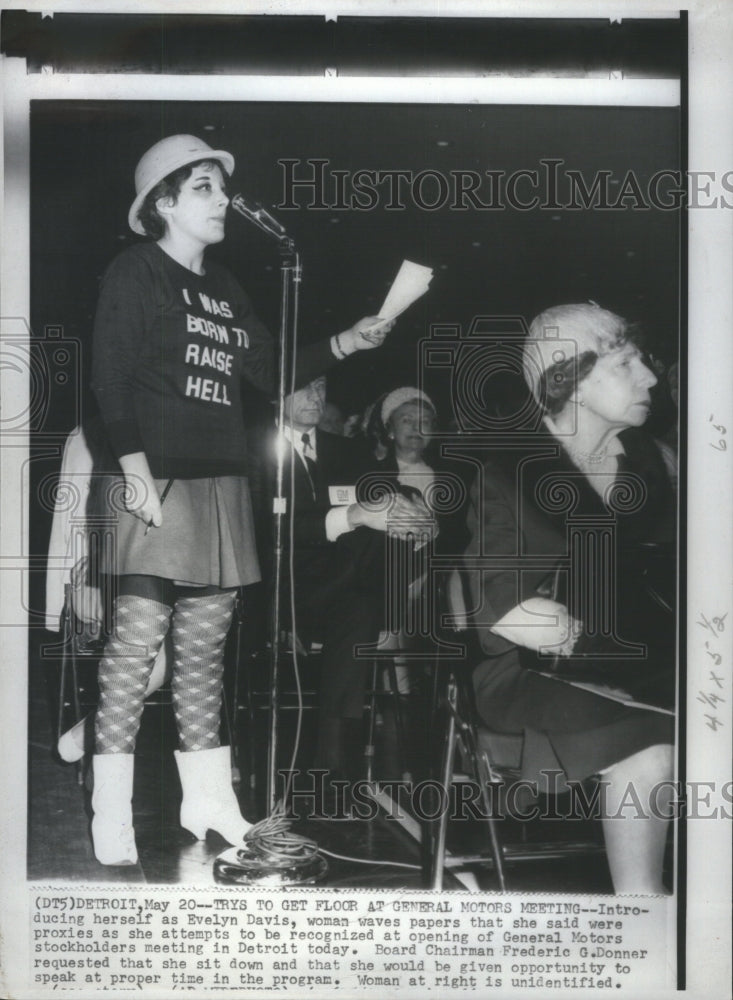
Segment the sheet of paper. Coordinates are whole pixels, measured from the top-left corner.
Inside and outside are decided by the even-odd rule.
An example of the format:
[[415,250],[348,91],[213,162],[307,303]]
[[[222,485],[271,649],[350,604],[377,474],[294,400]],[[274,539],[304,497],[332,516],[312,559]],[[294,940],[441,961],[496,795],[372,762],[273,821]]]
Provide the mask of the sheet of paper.
[[385,320],[394,320],[418,299],[427,292],[433,276],[433,269],[408,260],[404,260],[379,312],[379,316]]

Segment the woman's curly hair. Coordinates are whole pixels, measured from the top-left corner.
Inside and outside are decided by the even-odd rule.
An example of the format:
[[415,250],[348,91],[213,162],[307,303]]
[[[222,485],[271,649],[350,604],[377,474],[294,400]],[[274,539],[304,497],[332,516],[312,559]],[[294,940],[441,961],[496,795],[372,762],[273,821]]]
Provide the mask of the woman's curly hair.
[[165,235],[165,223],[158,211],[156,203],[160,198],[168,198],[175,204],[183,184],[191,175],[196,167],[203,166],[210,169],[217,165],[225,174],[224,168],[218,160],[202,159],[186,165],[174,171],[161,180],[146,196],[138,212],[137,216],[147,235],[158,241]]

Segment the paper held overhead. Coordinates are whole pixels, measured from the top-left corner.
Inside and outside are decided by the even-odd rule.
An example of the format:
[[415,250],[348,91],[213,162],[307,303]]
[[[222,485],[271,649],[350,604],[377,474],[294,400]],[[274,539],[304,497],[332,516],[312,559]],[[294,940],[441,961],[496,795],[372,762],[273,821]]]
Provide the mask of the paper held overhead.
[[396,277],[378,314],[382,320],[393,320],[426,292],[433,277],[433,269],[404,259]]

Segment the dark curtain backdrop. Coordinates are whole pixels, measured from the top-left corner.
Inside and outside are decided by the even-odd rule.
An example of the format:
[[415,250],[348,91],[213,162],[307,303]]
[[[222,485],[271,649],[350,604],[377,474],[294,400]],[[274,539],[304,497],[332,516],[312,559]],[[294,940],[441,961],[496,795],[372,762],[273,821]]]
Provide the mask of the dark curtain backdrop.
[[[267,206],[294,238],[303,258],[301,337],[303,343],[347,327],[360,316],[377,312],[403,257],[431,266],[436,273],[429,293],[401,318],[385,347],[347,362],[329,378],[329,395],[347,414],[359,410],[384,390],[416,380],[420,343],[435,323],[468,330],[476,316],[531,317],[547,305],[591,299],[644,325],[653,354],[668,366],[678,356],[680,212],[629,206],[621,209],[460,209],[448,203],[431,211],[415,203],[408,184],[400,188],[405,209],[388,208],[387,188],[374,208],[308,208],[309,191],[295,189],[297,208],[283,209],[285,170],[278,160],[295,159],[298,178],[310,172],[307,159],[327,160],[327,179],[336,171],[434,171],[450,180],[456,171],[543,171],[542,160],[561,160],[560,172],[578,170],[589,188],[600,171],[608,172],[611,201],[631,171],[643,193],[657,171],[680,169],[680,112],[677,108],[273,103],[34,101],[31,112],[31,320],[34,337],[47,340],[49,329],[79,343],[79,372],[63,386],[53,381],[32,467],[32,483],[36,484],[59,464],[47,442],[68,432],[91,407],[87,387],[92,323],[99,279],[110,259],[135,238],[125,222],[134,193],[132,172],[141,153],[164,135],[189,131],[234,154],[237,165],[231,188]],[[241,218],[232,214],[225,243],[211,250],[231,267],[274,333],[278,329],[279,257],[275,245]],[[48,537],[48,513],[32,501],[32,554],[43,555]],[[444,425],[452,416],[443,371],[425,375],[426,389],[435,391]],[[672,413],[662,378],[654,418],[661,433],[669,423]],[[435,182],[426,179],[422,192],[426,202],[440,201]],[[34,575],[32,605],[38,608],[41,573]],[[329,182],[323,199],[332,206],[337,194]],[[500,377],[493,388],[498,398],[506,390]],[[529,185],[518,185],[520,197],[530,198]],[[488,186],[477,193],[487,203]],[[560,185],[558,201],[568,192]]]

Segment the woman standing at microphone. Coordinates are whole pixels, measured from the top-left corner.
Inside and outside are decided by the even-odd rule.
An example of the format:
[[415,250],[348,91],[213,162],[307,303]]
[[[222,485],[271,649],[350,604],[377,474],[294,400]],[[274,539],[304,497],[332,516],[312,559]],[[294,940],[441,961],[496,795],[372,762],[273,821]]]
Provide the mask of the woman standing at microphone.
[[[92,835],[96,857],[103,864],[134,864],[137,858],[131,807],[134,753],[147,682],[159,648],[170,631],[174,652],[172,695],[180,748],[175,754],[183,790],[180,823],[201,840],[210,828],[235,845],[248,829],[231,786],[229,751],[219,740],[224,648],[238,587],[260,580],[247,475],[241,396],[243,383],[271,393],[274,379],[274,344],[238,283],[226,268],[205,259],[206,247],[224,240],[228,197],[225,178],[235,169],[233,156],[187,134],[162,139],[143,155],[135,171],[136,196],[127,217],[132,230],[151,239],[122,251],[104,275],[95,321],[92,384],[120,472],[105,481],[104,506],[115,522],[115,542],[103,560],[103,572],[116,578],[112,628],[99,667],[100,700],[96,714]],[[376,319],[371,317],[301,353],[296,380],[301,384],[351,352],[379,345],[389,328],[372,329]]]

